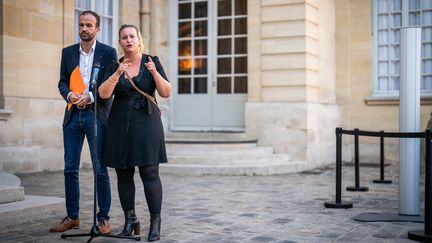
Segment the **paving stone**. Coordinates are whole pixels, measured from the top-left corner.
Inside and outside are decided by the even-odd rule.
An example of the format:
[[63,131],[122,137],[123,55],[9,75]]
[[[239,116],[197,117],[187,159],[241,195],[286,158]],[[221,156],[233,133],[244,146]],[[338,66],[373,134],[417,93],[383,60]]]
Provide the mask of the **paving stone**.
[[[335,194],[335,179],[334,166],[316,169],[320,173],[295,173],[283,175],[263,176],[183,176],[167,174],[161,174],[164,191],[164,199],[162,209],[162,230],[161,243],[168,242],[178,243],[189,242],[308,242],[403,242],[413,242],[407,239],[407,231],[424,228],[423,224],[408,222],[361,222],[351,219],[356,215],[366,212],[375,212],[398,213],[398,184],[395,164],[385,168],[393,173],[386,172],[386,179],[392,179],[394,184],[374,184],[370,182],[379,177],[379,169],[367,167],[361,169],[361,185],[370,187],[368,192],[354,192],[342,191],[342,201],[352,201],[353,209],[326,209],[323,202],[334,200]],[[48,229],[60,220],[61,216],[55,216],[20,224],[18,228],[14,225],[0,228],[0,242],[86,242],[88,238],[84,237],[61,239],[59,233],[49,233]],[[25,189],[26,195],[45,196],[64,198],[63,171],[23,174],[18,175]],[[66,233],[89,233],[92,226],[93,216],[93,172],[88,169],[80,169],[81,197],[80,212],[81,228]],[[142,241],[146,241],[148,229],[149,215],[139,175],[135,173],[136,193],[136,207],[137,215],[141,223]],[[111,187],[112,192],[111,223],[114,233],[118,233],[123,229],[124,217],[118,197],[115,172],[110,169]],[[352,167],[343,167],[343,184],[352,185],[354,172]],[[135,242],[130,240],[124,240],[101,237],[97,237],[91,242]]]

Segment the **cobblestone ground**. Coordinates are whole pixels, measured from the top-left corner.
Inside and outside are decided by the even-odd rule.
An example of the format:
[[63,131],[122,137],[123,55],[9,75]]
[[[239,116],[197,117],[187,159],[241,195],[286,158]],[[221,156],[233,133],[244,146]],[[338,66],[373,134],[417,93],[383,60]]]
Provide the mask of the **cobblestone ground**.
[[[381,212],[398,213],[398,184],[394,166],[390,165],[386,169],[386,179],[393,179],[393,184],[373,184],[371,180],[379,178],[379,167],[361,167],[361,186],[369,186],[369,192],[347,192],[344,187],[354,185],[354,167],[344,166],[342,200],[353,202],[353,209],[328,209],[324,207],[324,201],[334,201],[335,191],[335,174],[334,167],[323,168],[308,172],[274,176],[191,176],[161,175],[164,191],[162,218],[161,242],[369,242],[413,242],[407,238],[407,231],[417,229],[423,229],[423,223],[401,222],[358,222],[351,218],[363,212]],[[84,237],[61,239],[59,233],[49,233],[48,229],[60,220],[60,216],[0,229],[0,242],[86,242],[90,237]],[[60,171],[25,174],[19,174],[27,195],[36,195],[64,197],[63,180],[63,173]],[[93,220],[93,174],[91,170],[82,169],[80,174],[81,184],[81,196],[80,229],[67,231],[67,233],[89,233]],[[142,241],[146,241],[149,217],[142,185],[136,172],[136,208],[141,224]],[[114,233],[120,232],[123,225],[123,215],[118,198],[115,172],[111,170],[112,201],[111,222]],[[97,236],[92,242],[135,242],[132,240],[121,240]]]

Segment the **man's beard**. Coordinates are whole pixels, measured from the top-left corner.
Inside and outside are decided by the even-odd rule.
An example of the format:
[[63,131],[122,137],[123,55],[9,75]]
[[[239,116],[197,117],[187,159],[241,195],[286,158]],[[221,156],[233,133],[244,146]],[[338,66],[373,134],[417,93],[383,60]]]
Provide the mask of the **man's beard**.
[[87,33],[81,33],[80,36],[81,40],[86,41],[91,41],[93,39],[91,35]]

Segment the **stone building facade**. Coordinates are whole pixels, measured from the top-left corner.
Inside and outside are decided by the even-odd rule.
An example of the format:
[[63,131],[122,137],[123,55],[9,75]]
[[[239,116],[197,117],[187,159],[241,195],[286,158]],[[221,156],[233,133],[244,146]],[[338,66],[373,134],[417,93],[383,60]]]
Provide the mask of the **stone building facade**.
[[[111,0],[112,16],[106,17],[112,20],[112,44],[116,45],[116,35],[119,24],[131,23],[141,27],[146,52],[160,57],[174,88],[173,98],[159,99],[167,134],[179,132],[240,132],[257,139],[259,145],[273,146],[275,152],[289,154],[292,160],[306,162],[310,168],[335,162],[335,128],[339,126],[350,129],[397,131],[399,127],[399,106],[393,93],[375,95],[374,57],[374,9],[380,7],[379,1],[351,0],[183,0]],[[63,150],[61,126],[65,103],[58,93],[57,87],[61,49],[76,42],[77,29],[75,19],[78,0],[2,0],[1,4],[2,12],[2,50],[0,90],[0,170],[15,172],[29,172],[47,170],[59,170],[63,168]],[[373,162],[379,158],[379,141],[371,138],[362,138],[361,157]],[[421,127],[425,127],[430,111],[430,97],[426,94],[422,96]],[[398,160],[398,141],[387,141],[388,160]],[[352,161],[351,140],[346,139],[344,160]],[[185,71],[182,66],[192,57],[192,65],[205,62],[205,68],[195,66]],[[226,52],[221,43],[231,43],[233,50]],[[230,73],[221,68],[227,60],[230,64]],[[83,160],[89,160],[87,147],[83,151]],[[189,113],[191,104],[197,113]],[[189,48],[191,53],[180,53]]]

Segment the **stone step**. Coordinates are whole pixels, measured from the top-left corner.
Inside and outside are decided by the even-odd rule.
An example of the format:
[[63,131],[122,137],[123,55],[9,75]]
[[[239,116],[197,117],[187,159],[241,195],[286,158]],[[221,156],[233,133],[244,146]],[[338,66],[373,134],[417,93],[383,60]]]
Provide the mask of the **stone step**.
[[252,141],[250,140],[256,141],[256,138],[252,137],[247,134],[243,132],[167,132],[166,131],[165,136],[167,142],[173,141],[184,140],[198,141],[201,140],[205,141],[206,140],[215,140],[238,141]]
[[26,195],[24,200],[10,203],[6,203],[0,204],[0,227],[2,227],[10,225],[14,225],[31,222],[36,220],[64,215],[65,213],[65,203],[63,198],[52,197],[36,196],[32,196]]
[[7,172],[1,171],[0,172],[0,204],[7,203],[24,200],[24,189],[21,185],[21,180],[15,175]]
[[20,201],[24,200],[24,187],[20,186],[0,186],[0,204],[9,203],[13,202]]
[[184,175],[214,175],[237,176],[260,176],[293,173],[302,171],[306,169],[306,163],[302,161],[298,162],[294,161],[287,162],[277,162],[261,164],[247,164],[249,163],[232,165],[224,164],[217,165],[215,164],[174,164],[176,163],[161,164],[160,169],[161,173],[169,174]]
[[249,154],[244,153],[238,154],[216,154],[196,154],[178,155],[180,154],[172,155],[168,155],[168,160],[170,164],[199,164],[210,165],[208,164],[222,165],[253,164],[268,164],[277,162],[279,163],[286,162],[290,162],[289,156],[285,154],[262,154],[258,155],[253,153]]
[[272,147],[264,146],[256,146],[256,144],[194,144],[168,144],[166,145],[168,155],[195,155],[218,156],[232,155],[245,156],[266,155],[273,154],[274,151]]

